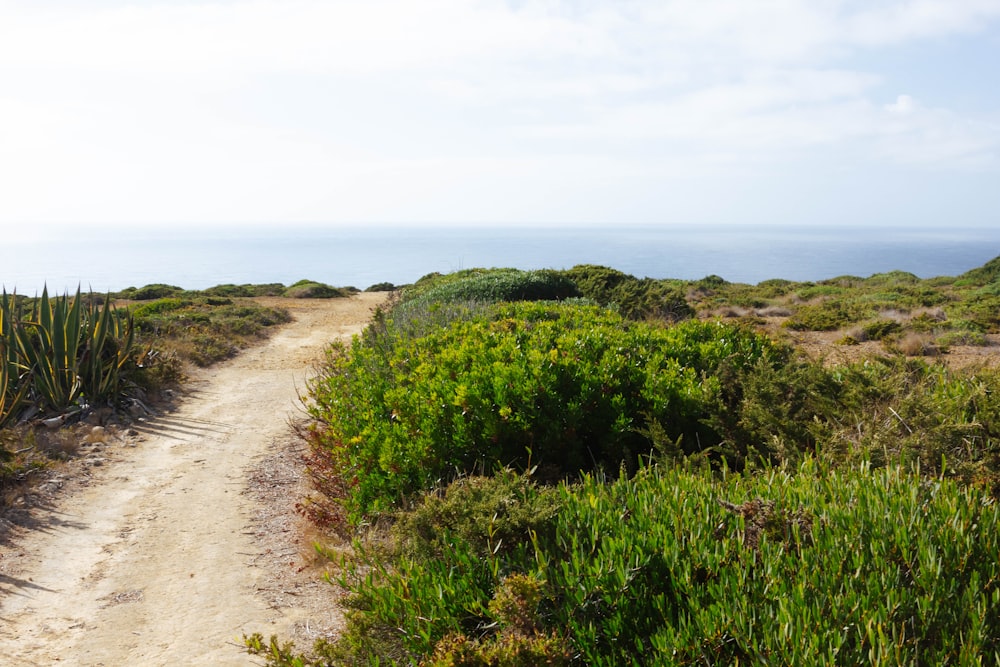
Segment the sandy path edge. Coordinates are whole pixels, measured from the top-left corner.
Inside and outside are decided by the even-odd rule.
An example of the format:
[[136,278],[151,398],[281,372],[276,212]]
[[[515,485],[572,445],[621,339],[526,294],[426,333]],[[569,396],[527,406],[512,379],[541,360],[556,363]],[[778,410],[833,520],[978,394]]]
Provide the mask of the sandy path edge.
[[250,468],[278,444],[289,441],[288,417],[297,411],[296,392],[329,341],[359,332],[385,295],[364,293],[350,299],[283,302],[295,318],[263,345],[247,351],[231,361],[195,375],[178,409],[142,424],[138,441],[110,445],[91,485],[56,502],[34,532],[3,548],[0,575],[0,655],[11,664],[136,665],[243,665],[251,663],[238,641],[242,634],[257,631],[286,635],[302,618],[301,609],[277,607],[258,591],[267,590],[276,562],[268,558],[250,526],[257,502],[245,492]]

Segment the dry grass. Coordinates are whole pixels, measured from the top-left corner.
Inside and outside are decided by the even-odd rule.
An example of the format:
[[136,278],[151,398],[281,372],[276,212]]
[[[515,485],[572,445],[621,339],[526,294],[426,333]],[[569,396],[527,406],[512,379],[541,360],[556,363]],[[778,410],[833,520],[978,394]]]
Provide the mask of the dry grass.
[[932,337],[925,334],[908,333],[891,346],[907,356],[915,357],[918,356],[936,356],[942,353],[934,343]]

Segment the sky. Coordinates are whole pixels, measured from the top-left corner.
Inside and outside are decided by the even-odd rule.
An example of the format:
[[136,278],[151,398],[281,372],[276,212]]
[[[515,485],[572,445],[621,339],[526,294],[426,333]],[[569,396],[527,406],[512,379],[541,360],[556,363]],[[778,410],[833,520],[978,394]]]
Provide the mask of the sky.
[[63,226],[112,225],[124,229],[350,223],[565,225],[668,224],[890,225],[939,228],[1000,225],[1000,0],[191,0],[0,0],[0,226],[8,236]]

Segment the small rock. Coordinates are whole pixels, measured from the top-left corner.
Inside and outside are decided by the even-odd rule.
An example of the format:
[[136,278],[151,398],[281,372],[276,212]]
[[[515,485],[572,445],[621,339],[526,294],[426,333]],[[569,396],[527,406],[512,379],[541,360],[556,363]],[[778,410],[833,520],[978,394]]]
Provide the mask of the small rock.
[[61,415],[53,418],[42,420],[43,425],[49,428],[58,428],[65,423],[65,416]]

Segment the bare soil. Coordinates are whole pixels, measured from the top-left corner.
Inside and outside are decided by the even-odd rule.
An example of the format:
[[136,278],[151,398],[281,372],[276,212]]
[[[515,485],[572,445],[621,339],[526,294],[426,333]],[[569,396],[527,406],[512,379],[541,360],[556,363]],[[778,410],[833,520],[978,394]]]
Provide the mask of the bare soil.
[[304,649],[314,637],[335,634],[341,617],[309,542],[309,531],[295,512],[295,504],[306,492],[299,447],[288,422],[302,417],[298,394],[328,342],[359,332],[385,296],[365,293],[345,300],[268,300],[289,310],[295,319],[262,344],[221,365],[194,373],[176,403],[118,433],[111,430],[88,437],[73,464],[49,478],[21,508],[0,525],[0,663],[15,665],[242,665],[260,663],[243,650],[242,635],[257,632],[302,640]]
[[[845,337],[846,331],[792,331],[783,327],[787,317],[767,317],[762,319],[761,329],[777,340],[786,340],[811,359],[822,361],[827,365],[846,364],[876,357],[888,357],[894,354],[884,343],[877,341],[867,341],[852,345],[844,345],[839,342]],[[920,357],[929,362],[940,361],[953,368],[987,368],[1000,366],[1000,335],[992,334],[986,336],[986,345],[979,346],[963,345],[953,345],[945,351],[930,350]]]

